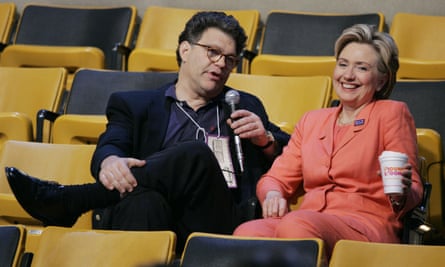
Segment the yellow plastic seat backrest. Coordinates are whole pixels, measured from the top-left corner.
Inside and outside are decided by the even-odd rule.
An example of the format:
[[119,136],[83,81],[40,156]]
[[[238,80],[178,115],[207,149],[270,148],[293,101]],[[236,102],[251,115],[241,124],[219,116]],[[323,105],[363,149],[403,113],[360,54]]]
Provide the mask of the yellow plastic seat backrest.
[[445,51],[444,47],[445,39],[445,16],[436,16],[415,14],[403,13],[396,13],[392,21],[390,29],[390,33],[397,45],[399,50],[399,57],[400,67],[398,73],[398,78],[403,79],[432,79],[441,80],[445,79]]
[[445,261],[445,246],[417,245],[380,243],[346,240],[340,240],[335,245],[330,262],[329,267],[354,267],[358,266],[363,267],[388,267],[393,266],[416,267],[422,266],[435,267],[441,267]]
[[15,17],[16,6],[14,3],[10,2],[8,3],[0,3],[0,43],[7,44],[8,44],[9,40],[12,30]]
[[[41,109],[47,109],[55,112],[59,108],[66,78],[67,73],[65,69],[61,68],[28,68],[0,67],[0,151],[2,145],[6,140],[11,139],[30,141],[34,139],[37,112]],[[49,135],[47,131],[44,135],[47,139]],[[19,121],[16,126],[15,121]]]
[[[144,71],[148,70],[161,71],[177,71],[178,67],[176,59],[176,50],[178,43],[178,37],[184,28],[187,21],[196,13],[201,10],[195,9],[177,8],[169,7],[151,6],[146,9],[138,35],[134,51],[130,54],[129,67],[129,71]],[[229,14],[234,16],[239,22],[245,31],[248,37],[246,48],[250,50],[254,48],[256,34],[260,15],[258,10],[221,10]],[[150,59],[155,62],[144,62],[148,60],[137,60],[145,52],[140,49],[146,50],[145,53],[151,53]]]
[[228,78],[227,85],[236,89],[250,93],[258,97],[263,103],[269,116],[269,120],[277,125],[287,132],[292,133],[296,124],[303,114],[308,111],[325,107],[329,105],[332,90],[330,77],[324,76],[302,77],[255,75],[234,73]]
[[[432,129],[420,128],[416,129],[417,133],[418,151],[419,155],[425,159],[425,165],[424,179],[432,185],[432,191],[430,196],[427,214],[428,222],[432,224],[435,229],[432,233],[434,235],[445,236],[445,233],[443,217],[443,204],[442,200],[443,196],[442,192],[444,187],[443,180],[442,143],[441,137],[438,132]],[[436,239],[436,236],[431,237]]]
[[133,266],[153,266],[156,264],[168,265],[173,258],[176,241],[175,232],[167,231],[123,231],[101,230],[83,230],[59,227],[47,227],[43,232],[38,249],[32,261],[32,266],[37,267],[56,267],[63,266],[67,267],[90,266],[106,266],[110,267]]
[[[27,225],[41,225],[41,223],[34,219],[21,208],[11,191],[4,172],[4,167],[15,167],[27,173],[32,176],[47,180],[55,181],[65,185],[70,184],[79,184],[95,182],[90,173],[90,161],[95,148],[95,145],[77,145],[41,143],[9,140],[5,144],[0,160],[0,224],[9,224],[17,222]],[[76,228],[91,228],[91,212],[85,214],[78,220],[74,226]]]

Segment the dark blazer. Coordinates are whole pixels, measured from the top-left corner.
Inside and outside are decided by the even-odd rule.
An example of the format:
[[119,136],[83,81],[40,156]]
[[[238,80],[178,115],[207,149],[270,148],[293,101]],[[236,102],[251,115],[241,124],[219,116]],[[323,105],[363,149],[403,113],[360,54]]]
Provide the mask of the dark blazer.
[[[161,150],[166,133],[170,112],[171,101],[167,101],[165,94],[171,83],[158,89],[152,90],[117,92],[110,96],[106,112],[108,123],[105,131],[100,137],[91,164],[92,174],[97,180],[101,162],[110,155],[143,159]],[[271,161],[264,156],[262,150],[247,141],[242,142],[245,161],[245,171],[242,176],[237,176],[238,189],[233,190],[236,202],[240,203],[255,195],[256,184],[262,174],[266,172],[271,165]],[[289,139],[289,135],[282,131],[275,125],[268,121],[268,117],[260,100],[251,94],[240,92],[240,101],[238,108],[252,111],[260,117],[266,129],[271,131],[280,146],[280,150],[286,145]],[[230,141],[233,158],[235,157],[233,137]],[[229,106],[225,104],[224,114],[230,114]],[[225,87],[223,93],[232,88]],[[233,161],[236,166],[237,162],[234,158]],[[223,127],[228,127],[225,123]]]

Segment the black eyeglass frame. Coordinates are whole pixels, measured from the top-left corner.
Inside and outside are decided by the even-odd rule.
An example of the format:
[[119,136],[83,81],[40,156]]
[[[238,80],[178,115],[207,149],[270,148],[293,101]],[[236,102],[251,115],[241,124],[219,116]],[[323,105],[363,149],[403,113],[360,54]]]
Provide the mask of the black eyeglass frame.
[[224,59],[226,66],[230,67],[231,69],[238,65],[240,59],[236,56],[223,54],[220,49],[219,49],[206,45],[196,42],[190,43],[193,45],[199,46],[207,49],[207,56],[209,60],[213,63],[217,63],[224,55]]

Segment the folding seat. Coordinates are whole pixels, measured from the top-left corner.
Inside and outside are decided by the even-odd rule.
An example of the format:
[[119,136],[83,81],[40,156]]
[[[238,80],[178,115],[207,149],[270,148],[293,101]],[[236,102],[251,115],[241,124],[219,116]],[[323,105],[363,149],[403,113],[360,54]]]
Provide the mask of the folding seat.
[[437,16],[403,13],[396,13],[392,21],[390,28],[390,33],[397,43],[399,50],[399,54],[400,68],[397,75],[399,79],[440,79],[445,80],[445,51],[444,47],[445,39],[445,16]]
[[15,21],[16,15],[16,7],[15,3],[11,2],[7,2],[3,3],[0,3],[0,53],[4,48],[5,46],[9,44],[10,38],[10,36],[12,32]]
[[204,267],[236,267],[246,266],[273,267],[277,266],[284,267],[290,266],[297,267],[318,267],[327,266],[326,258],[324,252],[324,244],[322,240],[317,238],[299,239],[270,238],[252,237],[244,237],[227,235],[203,233],[196,232],[189,236],[181,258],[180,267],[193,267],[197,266]]
[[[176,52],[178,37],[184,28],[185,24],[194,14],[201,10],[169,7],[150,6],[146,10],[141,25],[134,50],[130,54],[128,66],[128,71],[177,71],[178,67],[175,50]],[[255,45],[255,41],[260,15],[258,10],[221,10],[229,14],[234,16],[239,22],[245,31],[248,38],[246,45],[246,49],[252,50]],[[244,61],[244,68],[246,65],[248,61]]]
[[290,76],[275,76],[232,73],[227,81],[227,85],[239,90],[250,93],[258,97],[263,103],[269,116],[269,119],[288,133],[292,133],[296,124],[303,114],[308,111],[325,107],[329,105],[332,92],[331,79],[327,76],[300,77]]
[[[55,112],[60,103],[63,89],[66,79],[66,70],[63,68],[30,68],[0,67],[0,151],[3,144],[7,139],[29,141],[35,140],[34,134],[36,125],[36,115],[38,110],[44,108]],[[49,134],[48,127],[44,127],[42,131],[42,138],[45,142]]]
[[38,249],[33,257],[32,262],[32,267],[57,267],[61,266],[68,267],[88,266],[93,267],[107,266],[110,267],[133,266],[166,266],[173,260],[176,242],[176,236],[174,232],[168,231],[126,231],[104,230],[86,230],[58,227],[47,227],[42,234]]
[[38,67],[66,67],[71,74],[80,67],[91,68],[124,69],[125,61],[119,51],[124,51],[123,47],[129,47],[132,41],[136,18],[136,8],[132,6],[112,7],[84,7],[62,6],[27,4],[23,10],[18,25],[13,43],[5,48],[2,54],[0,64],[4,66],[27,67],[31,66]]
[[375,25],[379,31],[383,31],[384,21],[383,13],[334,14],[330,13],[315,13],[295,12],[272,10],[268,14],[260,41],[260,47],[257,56],[253,58],[250,68],[250,74],[289,76],[306,76],[323,75],[332,76],[335,64],[334,51],[334,45],[336,40],[340,35],[344,29],[358,23],[369,24]]
[[62,112],[53,112],[49,110],[40,110],[38,114],[38,121],[37,140],[40,141],[41,126],[48,120],[54,122],[52,130],[52,142],[57,143],[74,143],[95,144],[99,136],[105,129],[106,122],[105,112],[109,97],[112,93],[117,91],[140,90],[145,90],[158,88],[169,82],[174,82],[178,73],[170,72],[129,72],[109,70],[85,69],[80,69],[75,74],[71,90],[67,98]]
[[[53,144],[10,140],[5,143],[3,152],[0,159],[0,224],[12,224],[19,223],[27,226],[42,227],[41,222],[31,217],[19,204],[10,189],[4,170],[5,167],[15,167],[33,176],[48,180],[56,181],[62,184],[81,184],[95,181],[90,174],[90,161],[95,148],[95,145],[79,145]],[[91,229],[92,225],[91,211],[81,216],[73,227]]]
[[417,128],[417,139],[419,155],[424,161],[421,171],[422,176],[424,180],[424,189],[426,190],[422,204],[407,217],[404,240],[406,243],[415,244],[424,244],[433,243],[445,239],[444,216],[444,206],[443,202],[444,196],[443,165],[442,140],[438,132],[432,129],[424,128]]
[[435,267],[441,267],[445,261],[445,246],[413,245],[380,243],[359,241],[347,240],[341,240],[335,245],[329,265],[329,267],[354,267],[358,266],[363,267],[388,267],[393,266],[416,267],[422,266]]
[[2,225],[0,228],[0,266],[16,267],[20,266],[21,258],[25,250],[26,232],[25,226],[21,225]]

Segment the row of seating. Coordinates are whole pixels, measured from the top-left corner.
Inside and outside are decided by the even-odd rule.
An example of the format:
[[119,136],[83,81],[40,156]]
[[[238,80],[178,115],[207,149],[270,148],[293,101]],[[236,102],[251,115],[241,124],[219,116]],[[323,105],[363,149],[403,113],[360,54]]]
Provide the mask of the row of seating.
[[[34,68],[0,67],[0,76],[2,80],[0,87],[0,121],[4,120],[10,123],[0,123],[0,145],[8,139],[45,142],[51,141],[58,143],[95,143],[99,135],[105,128],[106,121],[104,116],[106,104],[111,93],[118,90],[136,90],[157,88],[166,83],[174,80],[177,74],[169,72],[129,72],[108,70],[86,69],[80,69],[75,73],[71,89],[61,105],[63,82],[66,77],[66,71],[62,68]],[[328,106],[332,93],[331,78],[322,76],[306,77],[280,77],[252,75],[233,73],[226,84],[237,89],[255,94],[262,100],[267,108],[271,120],[290,133],[298,120],[304,112]],[[50,127],[49,121],[55,121],[53,127]],[[84,115],[97,115],[95,117]],[[14,125],[11,121],[17,121]]]
[[[177,73],[157,72],[131,72],[90,69],[81,69],[75,73],[72,88],[62,109],[56,104],[60,102],[61,85],[66,73],[63,68],[14,68],[0,67],[0,76],[2,80],[0,87],[0,134],[0,151],[7,140],[40,141],[62,144],[96,144],[98,136],[103,132],[107,121],[104,115],[106,103],[110,94],[118,90],[135,90],[155,88],[176,78]],[[233,73],[226,84],[256,95],[263,101],[271,120],[290,133],[296,123],[304,112],[328,106],[332,95],[331,79],[325,76],[303,77],[253,75]],[[442,235],[444,219],[443,188],[443,168],[442,157],[443,146],[439,135],[444,133],[442,103],[445,90],[445,82],[436,81],[398,82],[392,98],[407,102],[414,116],[418,128],[431,128],[437,131],[432,146],[428,148],[429,153],[423,153],[428,161],[428,180],[433,186],[430,209],[430,219],[438,230],[438,236]],[[419,94],[426,103],[420,104]],[[36,131],[37,140],[34,138],[33,131]],[[58,175],[65,176],[69,174],[62,173]],[[34,160],[27,160],[25,165]],[[84,177],[89,177],[87,173]]]
[[[0,166],[2,170],[8,166],[14,166],[34,176],[64,184],[79,184],[95,182],[89,170],[91,157],[96,145],[74,144],[56,144],[9,140],[4,144],[4,148],[0,158]],[[411,233],[407,232],[408,235],[420,231],[418,227],[426,221],[430,222],[435,229],[430,234],[435,236],[427,236],[433,237],[443,234],[443,223],[441,181],[438,175],[443,165],[439,164],[442,160],[440,137],[434,130],[418,128],[417,134],[419,154],[424,160],[424,164],[422,176],[426,182],[433,185],[431,196],[427,193],[418,214],[419,218],[414,223],[419,223],[408,229],[415,231]],[[22,224],[35,227],[42,227],[41,223],[33,218],[21,208],[10,189],[3,170],[0,174],[0,224]],[[92,211],[81,216],[73,228],[91,229],[93,220],[101,220],[92,216]],[[406,235],[405,241],[411,244],[413,239]],[[418,244],[423,242],[419,240]]]
[[[107,68],[134,71],[177,71],[176,54],[177,38],[185,23],[198,9],[151,6],[146,9],[138,31],[136,10],[133,6],[93,8],[86,7],[80,8],[29,4],[23,9],[12,43],[6,45],[1,57],[0,64],[4,66],[60,66],[68,68],[73,72],[78,68]],[[335,63],[333,47],[334,42],[344,28],[357,23],[374,24],[380,31],[384,30],[385,23],[383,14],[378,12],[357,14],[309,13],[274,10],[270,11],[260,33],[260,15],[258,10],[224,10],[237,18],[248,36],[244,59],[237,72],[256,74],[300,76],[325,75],[330,76]],[[397,13],[393,18],[389,31],[399,45],[401,66],[398,78],[425,79],[445,79],[445,55],[442,45],[445,40],[443,32],[445,24],[445,16],[432,16],[415,14]]]
[[29,229],[22,225],[0,226],[0,265],[13,267],[42,266],[48,267],[57,266],[105,266],[114,267],[121,266],[196,267],[242,267],[246,266],[267,267],[347,267],[351,266],[374,267],[396,266],[415,267],[422,266],[437,267],[441,266],[445,260],[445,246],[412,245],[377,243],[359,241],[341,240],[335,245],[331,259],[329,261],[324,252],[324,244],[322,240],[315,238],[298,239],[254,238],[196,232],[189,236],[182,255],[175,255],[176,235],[170,231],[137,231],[83,230],[58,227],[48,227],[38,233],[31,233],[39,237],[39,245],[33,252],[28,248]]

